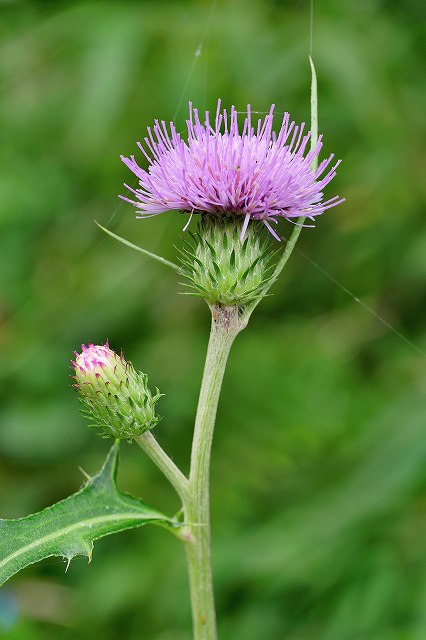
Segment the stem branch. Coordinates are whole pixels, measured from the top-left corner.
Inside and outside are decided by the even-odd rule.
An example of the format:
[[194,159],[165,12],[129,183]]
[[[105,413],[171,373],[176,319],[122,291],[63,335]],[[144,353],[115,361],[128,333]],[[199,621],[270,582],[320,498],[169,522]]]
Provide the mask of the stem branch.
[[180,470],[162,448],[150,431],[147,431],[134,440],[145,452],[162,472],[175,489],[181,499],[183,504],[188,500],[189,490],[189,482],[185,475]]

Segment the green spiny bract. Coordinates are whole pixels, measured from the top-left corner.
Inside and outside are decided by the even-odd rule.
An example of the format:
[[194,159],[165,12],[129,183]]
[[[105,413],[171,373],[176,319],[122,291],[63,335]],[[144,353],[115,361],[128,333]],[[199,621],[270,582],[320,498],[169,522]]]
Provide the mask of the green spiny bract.
[[152,395],[148,387],[148,375],[136,371],[131,363],[127,362],[123,356],[119,356],[109,348],[108,344],[98,346],[89,344],[76,358],[73,363],[75,371],[75,382],[74,387],[78,392],[83,406],[82,412],[89,420],[92,426],[98,429],[101,436],[130,440],[142,434],[156,425],[160,418],[156,415],[155,404],[161,396],[157,388],[156,394]]
[[228,305],[244,306],[259,297],[270,280],[272,269],[270,263],[272,254],[268,239],[264,238],[263,226],[261,222],[251,221],[245,232],[244,238],[241,238],[243,217],[219,215],[202,215],[196,233],[190,233],[192,242],[184,241],[184,246],[181,252],[182,271],[190,283],[183,283],[192,289],[192,293],[205,299],[208,303]]

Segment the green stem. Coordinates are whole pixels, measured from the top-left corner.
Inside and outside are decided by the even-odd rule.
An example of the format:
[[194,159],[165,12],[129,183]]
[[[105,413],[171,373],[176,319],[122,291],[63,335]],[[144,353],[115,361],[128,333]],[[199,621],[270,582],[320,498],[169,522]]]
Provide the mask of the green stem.
[[216,640],[217,636],[211,565],[210,502],[209,491],[210,469],[210,458],[217,407],[224,373],[229,352],[235,337],[246,326],[240,319],[237,307],[214,306],[212,310],[212,320],[210,337],[201,387],[196,417],[191,457],[189,484],[190,498],[184,503],[185,521],[190,527],[190,534],[186,543],[186,552],[190,584],[192,612],[194,631],[194,640]]
[[156,465],[163,473],[175,489],[184,504],[188,500],[189,492],[189,481],[158,443],[151,431],[147,431],[141,435],[135,438],[135,442],[142,448]]

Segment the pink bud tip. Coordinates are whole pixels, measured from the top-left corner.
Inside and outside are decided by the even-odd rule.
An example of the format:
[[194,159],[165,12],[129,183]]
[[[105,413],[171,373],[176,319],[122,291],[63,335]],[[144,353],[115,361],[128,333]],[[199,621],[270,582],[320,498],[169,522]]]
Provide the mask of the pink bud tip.
[[76,355],[76,359],[71,361],[76,373],[80,372],[84,374],[92,373],[97,377],[99,377],[102,370],[107,367],[113,369],[116,365],[116,355],[109,347],[107,342],[105,345],[95,345],[92,343],[88,342],[88,346],[83,344],[81,353]]

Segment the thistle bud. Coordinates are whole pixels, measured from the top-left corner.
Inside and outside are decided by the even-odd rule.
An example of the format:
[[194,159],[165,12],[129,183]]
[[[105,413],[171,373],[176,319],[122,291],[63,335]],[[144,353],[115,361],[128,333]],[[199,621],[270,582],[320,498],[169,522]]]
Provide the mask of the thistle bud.
[[78,391],[83,407],[83,412],[91,422],[91,426],[98,428],[102,437],[111,437],[130,440],[155,426],[159,419],[155,411],[155,404],[161,395],[157,389],[156,394],[152,395],[148,387],[148,379],[146,374],[136,371],[131,363],[127,362],[122,355],[118,356],[109,346],[108,342],[104,345],[82,345],[82,353],[75,352],[76,358],[72,363],[75,373],[75,378],[74,388]]
[[194,294],[204,298],[208,303],[243,306],[259,297],[270,279],[272,270],[271,259],[272,254],[268,240],[262,236],[262,222],[253,220],[245,229],[244,216],[202,215],[196,234],[191,233],[192,243],[185,242],[185,246],[181,253],[182,269]]

